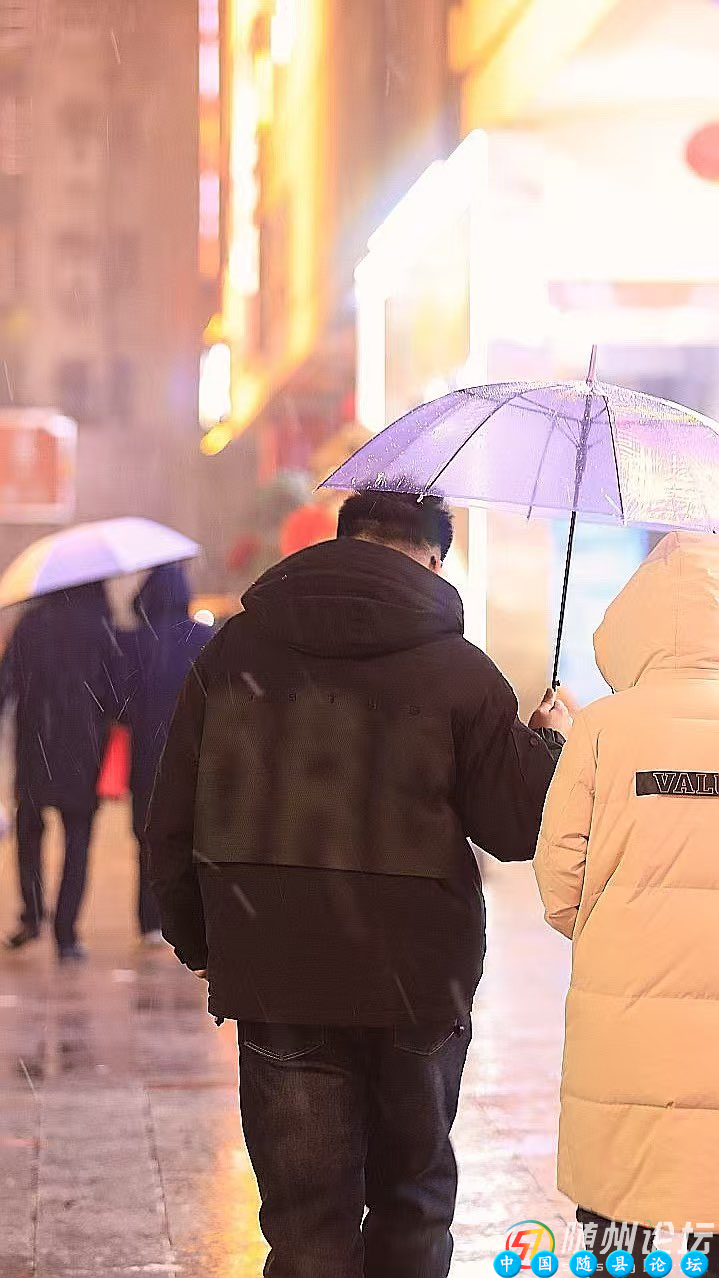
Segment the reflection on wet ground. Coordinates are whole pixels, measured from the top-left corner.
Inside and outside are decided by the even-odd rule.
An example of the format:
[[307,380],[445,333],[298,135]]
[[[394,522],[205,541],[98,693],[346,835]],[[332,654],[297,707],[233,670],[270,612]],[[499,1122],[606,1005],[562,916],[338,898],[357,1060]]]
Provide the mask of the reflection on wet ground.
[[[257,1193],[243,1144],[237,1110],[234,1026],[217,1027],[204,1013],[204,987],[165,951],[142,953],[133,937],[134,850],[124,809],[111,807],[100,819],[93,855],[92,883],[82,931],[92,955],[86,967],[57,968],[47,938],[22,953],[0,957],[0,1278],[127,1278],[131,1275],[181,1275],[190,1278],[257,1278],[265,1252],[257,1224]],[[514,1221],[541,1219],[562,1236],[573,1209],[554,1189],[554,1148],[567,950],[543,925],[528,867],[495,867],[488,884],[490,931],[488,969],[476,1010],[474,1039],[456,1134],[461,1177],[453,1274],[491,1275],[491,1261]],[[12,846],[4,844],[0,869],[1,930],[10,927],[15,890]],[[51,880],[56,858],[48,857]]]

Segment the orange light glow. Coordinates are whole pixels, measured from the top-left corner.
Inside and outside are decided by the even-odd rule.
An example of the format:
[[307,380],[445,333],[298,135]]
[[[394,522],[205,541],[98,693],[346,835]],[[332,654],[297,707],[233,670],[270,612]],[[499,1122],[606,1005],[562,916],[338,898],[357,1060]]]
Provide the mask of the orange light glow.
[[208,346],[224,340],[224,330],[223,321],[221,315],[217,314],[212,316],[203,333],[203,345]]
[[210,428],[200,442],[200,451],[207,456],[214,456],[218,455],[226,448],[233,438],[233,431],[228,423],[222,423]]
[[219,111],[201,113],[199,125],[199,144],[201,169],[212,167],[216,170],[219,169],[221,153],[220,148],[221,132]]
[[510,121],[538,92],[553,72],[589,35],[617,4],[619,0],[519,0],[498,0],[488,5],[475,0],[466,0],[449,11],[449,57],[451,69],[463,76],[462,97],[462,118],[464,130]]
[[[218,453],[227,445],[226,431],[237,436],[251,424],[275,391],[312,350],[323,314],[325,283],[321,266],[326,234],[324,195],[327,102],[326,0],[315,0],[304,8],[302,22],[293,23],[294,5],[276,6],[268,0],[229,0],[226,25],[226,57],[231,100],[226,106],[230,132],[230,185],[227,214],[228,251],[222,286],[222,338],[233,346],[232,417],[218,431],[209,430],[202,442],[203,452]],[[257,348],[257,307],[261,285],[260,256],[263,250],[260,228],[265,219],[276,219],[280,209],[286,209],[282,266],[287,278],[288,313],[282,313],[283,340],[269,350]],[[283,19],[275,31],[275,53],[282,52],[281,69],[276,71],[271,48],[256,48],[256,18],[264,14]],[[260,135],[263,141],[261,186],[259,170]]]
[[263,51],[255,55],[254,64],[255,81],[257,89],[258,112],[259,110],[258,122],[263,125],[268,125],[272,122],[274,110],[274,66],[269,52]]

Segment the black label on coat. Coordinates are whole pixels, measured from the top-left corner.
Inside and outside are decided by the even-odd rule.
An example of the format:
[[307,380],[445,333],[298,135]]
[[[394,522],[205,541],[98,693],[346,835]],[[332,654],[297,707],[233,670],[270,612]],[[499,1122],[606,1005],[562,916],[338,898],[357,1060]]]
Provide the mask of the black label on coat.
[[719,798],[719,773],[690,771],[656,771],[636,773],[636,793],[638,797],[657,796],[680,797],[708,797]]

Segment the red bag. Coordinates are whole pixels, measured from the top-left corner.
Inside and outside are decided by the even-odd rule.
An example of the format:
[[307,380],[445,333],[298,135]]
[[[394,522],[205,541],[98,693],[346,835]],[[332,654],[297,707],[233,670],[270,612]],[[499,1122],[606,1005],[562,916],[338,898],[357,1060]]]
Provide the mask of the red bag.
[[120,800],[125,798],[129,791],[130,769],[130,736],[128,730],[122,727],[114,726],[111,731],[97,786],[97,794],[100,799]]

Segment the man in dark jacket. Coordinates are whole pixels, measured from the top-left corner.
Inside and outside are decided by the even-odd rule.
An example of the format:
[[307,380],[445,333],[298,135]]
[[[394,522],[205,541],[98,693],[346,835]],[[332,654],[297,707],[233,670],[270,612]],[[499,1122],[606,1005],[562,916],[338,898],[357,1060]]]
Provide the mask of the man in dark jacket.
[[[462,606],[456,591],[436,574],[452,540],[451,517],[439,501],[392,494],[360,494],[345,503],[336,540],[303,551],[270,570],[244,597],[245,612],[228,624],[200,658],[182,696],[160,770],[150,823],[153,876],[166,936],[184,963],[209,978],[210,1012],[239,1022],[241,1104],[244,1132],[262,1196],[261,1225],[272,1249],[267,1271],[275,1278],[442,1278],[448,1273],[457,1178],[450,1136],[470,1033],[470,1011],[484,956],[485,919],[480,880],[467,837],[503,861],[531,859],[560,740],[549,731],[552,747],[518,721],[515,695],[488,658],[463,638]],[[566,725],[567,713],[547,706],[537,723],[549,730]]]
[[12,700],[16,705],[16,765],[17,835],[20,885],[24,908],[19,929],[7,941],[8,948],[19,948],[38,937],[45,912],[42,866],[44,809],[52,806],[60,812],[65,832],[65,855],[61,885],[55,909],[54,927],[59,959],[76,960],[86,957],[76,935],[76,922],[84,892],[91,831],[97,804],[97,781],[115,706],[113,668],[116,658],[104,586],[93,583],[51,595],[34,603],[18,624],[0,667],[0,705]]
[[131,731],[131,786],[134,833],[138,843],[139,862],[138,885],[138,918],[141,935],[147,944],[161,943],[159,908],[149,881],[149,852],[146,835],[147,816],[157,768],[165,743],[170,722],[182,686],[191,667],[212,635],[210,628],[192,621],[189,616],[190,592],[186,571],[181,563],[174,563],[154,568],[134,601],[134,609],[139,623],[134,631],[119,631],[117,637],[125,661],[121,683],[122,720]]

